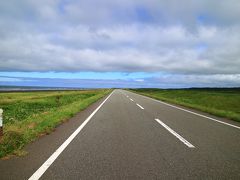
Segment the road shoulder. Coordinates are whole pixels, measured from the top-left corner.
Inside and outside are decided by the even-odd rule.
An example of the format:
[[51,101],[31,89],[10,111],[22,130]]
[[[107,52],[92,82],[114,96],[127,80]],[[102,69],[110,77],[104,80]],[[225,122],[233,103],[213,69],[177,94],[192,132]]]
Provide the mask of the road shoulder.
[[28,145],[23,149],[29,153],[25,156],[19,157],[13,157],[9,159],[5,160],[0,160],[1,179],[25,179],[29,178],[32,173],[41,166],[41,165],[60,145],[71,135],[73,131],[75,131],[94,110],[106,99],[108,95],[107,95],[94,103],[84,110],[77,113],[74,117],[70,118],[67,122],[63,123],[57,127],[51,134],[45,135],[41,137]]

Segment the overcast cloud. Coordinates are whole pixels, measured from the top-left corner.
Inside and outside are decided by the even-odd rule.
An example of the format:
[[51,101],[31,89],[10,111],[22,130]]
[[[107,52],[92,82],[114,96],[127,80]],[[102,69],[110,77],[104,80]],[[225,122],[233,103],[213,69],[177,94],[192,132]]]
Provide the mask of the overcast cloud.
[[39,1],[31,0],[9,0],[0,2],[0,72],[47,72],[51,71],[60,72],[124,72],[128,73],[145,72],[150,73],[159,72],[166,75],[144,79],[141,83],[145,82],[159,84],[169,81],[172,85],[183,86],[212,86],[213,81],[215,86],[239,86],[240,64],[240,0],[226,0],[222,1],[216,0],[181,0],[117,0],[113,1],[107,0],[70,1],[62,0],[43,0]]

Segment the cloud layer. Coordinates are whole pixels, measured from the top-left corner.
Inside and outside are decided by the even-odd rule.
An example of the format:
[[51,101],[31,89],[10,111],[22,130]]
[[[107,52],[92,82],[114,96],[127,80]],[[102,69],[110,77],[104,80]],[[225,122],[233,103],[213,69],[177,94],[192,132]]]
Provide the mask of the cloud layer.
[[215,0],[210,1],[206,0],[181,1],[173,0],[166,1],[152,0],[121,0],[111,1],[107,0],[99,1],[94,0],[84,1],[46,0],[41,1],[27,0],[10,0],[0,2],[0,71],[12,72],[16,71],[33,72],[46,72],[50,71],[61,72],[125,72],[129,73],[142,72],[160,72],[179,77],[185,77],[189,76],[200,77],[206,76],[211,79],[225,77],[231,77],[239,80],[240,68],[240,0],[221,1]]

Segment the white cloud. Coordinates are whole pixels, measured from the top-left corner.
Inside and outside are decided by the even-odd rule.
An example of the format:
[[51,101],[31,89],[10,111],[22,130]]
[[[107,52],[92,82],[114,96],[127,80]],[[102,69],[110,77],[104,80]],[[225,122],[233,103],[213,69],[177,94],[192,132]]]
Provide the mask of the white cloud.
[[22,81],[22,80],[18,78],[6,77],[1,77],[0,75],[0,82],[15,82]]
[[107,28],[101,28],[92,30],[85,26],[78,26],[74,28],[69,27],[55,35],[51,33],[21,33],[5,37],[0,43],[0,67],[2,71],[99,71],[140,72],[155,72],[159,71],[172,73],[193,74],[234,74],[239,73],[240,61],[240,52],[238,48],[240,45],[240,27],[228,28],[221,29],[216,27],[199,26],[198,31],[194,34],[188,31],[182,26],[163,27],[161,26],[148,26],[136,24],[130,26],[118,26]]
[[150,82],[153,88],[154,87],[168,87],[166,88],[172,87],[170,88],[189,87],[239,87],[240,85],[240,74],[228,75],[218,74],[214,74],[216,75],[163,75],[158,77],[145,79],[145,81]]
[[85,1],[74,1],[46,0],[42,1],[26,0],[20,1],[10,0],[0,2],[0,71],[38,71],[42,72],[53,71],[73,72],[84,71],[115,72],[162,72],[171,74],[200,76],[205,75],[221,79],[220,75],[227,76],[234,76],[240,73],[240,19],[240,0],[221,1],[195,0],[190,2],[186,0],[180,2],[176,0],[163,1],[155,0],[122,0],[110,1],[106,0],[100,1],[93,0]]

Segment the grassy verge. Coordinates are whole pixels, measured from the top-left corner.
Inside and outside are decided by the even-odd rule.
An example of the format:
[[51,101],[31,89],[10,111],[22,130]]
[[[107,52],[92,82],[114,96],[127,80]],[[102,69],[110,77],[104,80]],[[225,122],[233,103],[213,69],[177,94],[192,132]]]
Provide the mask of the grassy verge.
[[221,117],[223,117],[240,122],[240,89],[234,88],[229,89],[182,89],[172,90],[150,89],[131,89],[131,91],[147,96],[160,100],[172,103],[181,105],[199,110]]
[[4,111],[4,136],[0,140],[0,157],[3,157],[9,154],[13,154],[18,155],[22,153],[21,149],[28,143],[34,140],[40,136],[46,134],[50,133],[55,127],[68,119],[73,116],[78,112],[84,109],[90,105],[106,95],[112,91],[110,90],[89,90],[87,91],[65,91],[43,92],[30,92],[8,93],[0,93],[0,106]]

